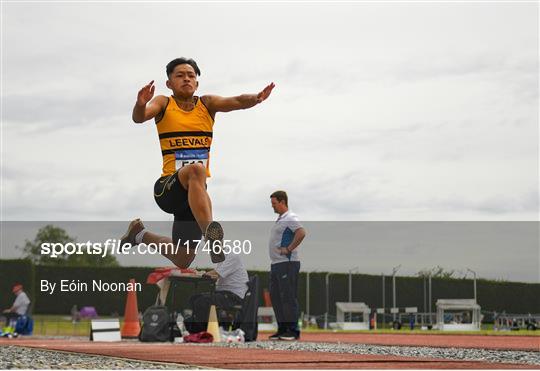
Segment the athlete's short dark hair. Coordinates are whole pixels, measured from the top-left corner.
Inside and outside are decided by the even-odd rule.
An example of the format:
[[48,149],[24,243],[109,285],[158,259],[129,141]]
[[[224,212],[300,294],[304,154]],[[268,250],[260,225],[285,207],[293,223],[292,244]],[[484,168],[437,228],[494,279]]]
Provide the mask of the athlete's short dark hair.
[[189,59],[182,57],[181,58],[177,58],[173,60],[167,64],[166,69],[167,76],[168,78],[173,71],[176,66],[183,64],[187,64],[191,66],[199,77],[201,74],[200,70],[197,64],[193,59]]
[[284,201],[286,206],[288,206],[288,197],[286,192],[284,191],[279,190],[274,192],[270,195],[270,198],[277,198],[275,199],[279,202]]

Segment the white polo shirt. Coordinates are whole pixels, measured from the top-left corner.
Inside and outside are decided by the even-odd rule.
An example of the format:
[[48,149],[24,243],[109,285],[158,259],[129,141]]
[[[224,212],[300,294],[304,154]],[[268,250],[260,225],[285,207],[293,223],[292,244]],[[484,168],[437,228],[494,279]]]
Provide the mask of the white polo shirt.
[[219,276],[216,283],[216,291],[229,291],[237,295],[241,298],[244,298],[247,291],[247,283],[249,280],[247,272],[243,265],[239,255],[231,252],[231,253],[225,255],[225,261],[218,263],[215,269]]
[[300,228],[302,228],[297,215],[289,210],[278,217],[270,233],[269,248],[269,253],[271,264],[273,264],[290,261],[299,261],[298,252],[299,247],[295,248],[289,255],[280,255],[277,249],[289,246],[294,237],[294,233]]
[[12,306],[15,312],[20,315],[25,315],[27,312],[30,302],[30,301],[27,295],[24,291],[21,291],[17,296]]

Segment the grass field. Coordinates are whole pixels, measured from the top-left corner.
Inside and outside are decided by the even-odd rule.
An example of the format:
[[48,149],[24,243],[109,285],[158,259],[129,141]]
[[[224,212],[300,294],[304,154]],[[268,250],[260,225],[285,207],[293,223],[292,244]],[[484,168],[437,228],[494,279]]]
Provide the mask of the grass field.
[[[76,323],[72,323],[70,316],[50,315],[34,315],[34,335],[49,336],[89,336],[90,332],[90,320],[82,320]],[[491,335],[498,335],[503,336],[507,335],[526,336],[540,336],[540,330],[534,331],[521,330],[519,331],[494,331],[492,324],[482,324],[482,331],[471,332],[424,330],[417,329],[411,330],[404,328],[400,330],[386,329],[381,329],[366,331],[322,330],[315,327],[309,327],[302,330],[308,332],[343,332],[341,333],[351,332],[381,334],[438,334]],[[124,319],[120,318],[122,325]]]
[[33,315],[34,323],[34,328],[33,335],[54,336],[89,336],[90,332],[90,320],[82,320],[76,323],[72,323],[71,318],[66,316],[48,315]]

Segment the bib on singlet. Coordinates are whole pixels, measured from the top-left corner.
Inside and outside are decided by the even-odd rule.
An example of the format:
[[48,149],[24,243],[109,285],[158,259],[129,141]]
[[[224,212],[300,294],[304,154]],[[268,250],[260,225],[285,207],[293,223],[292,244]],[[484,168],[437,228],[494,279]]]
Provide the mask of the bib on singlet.
[[162,176],[168,176],[185,166],[196,163],[200,163],[206,168],[207,176],[210,176],[209,165],[214,122],[206,107],[198,97],[193,110],[189,111],[182,110],[177,104],[174,97],[170,96],[168,101],[167,106],[161,119],[156,125],[158,131],[163,160],[163,165]]

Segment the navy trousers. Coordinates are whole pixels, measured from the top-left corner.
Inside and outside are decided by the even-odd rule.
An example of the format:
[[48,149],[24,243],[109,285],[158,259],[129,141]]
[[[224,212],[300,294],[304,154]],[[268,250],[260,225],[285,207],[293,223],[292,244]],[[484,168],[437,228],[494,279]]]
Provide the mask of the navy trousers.
[[300,265],[300,261],[291,261],[272,264],[270,274],[270,281],[269,285],[272,304],[278,325],[278,332],[282,333],[287,331],[291,331],[299,335],[300,331],[298,324],[299,313],[298,294],[298,280]]

